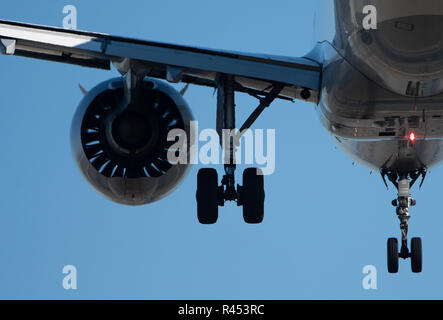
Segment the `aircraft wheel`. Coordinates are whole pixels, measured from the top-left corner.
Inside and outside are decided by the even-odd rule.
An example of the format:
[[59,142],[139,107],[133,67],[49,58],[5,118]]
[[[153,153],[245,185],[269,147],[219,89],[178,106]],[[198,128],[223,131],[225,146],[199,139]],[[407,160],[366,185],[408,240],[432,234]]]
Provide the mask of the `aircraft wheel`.
[[391,273],[398,273],[399,263],[398,239],[394,238],[389,238],[387,244],[387,252],[388,272]]
[[217,170],[209,168],[204,168],[199,170],[197,178],[197,191],[196,195],[197,203],[197,211],[198,219],[201,224],[213,224],[217,222],[218,216],[218,179]]
[[413,273],[418,273],[422,272],[422,243],[421,238],[412,238],[411,241],[411,268]]
[[258,224],[262,222],[264,217],[264,200],[265,196],[264,187],[264,177],[261,173],[261,169],[253,168],[249,168],[244,171],[243,176],[243,183],[241,195],[242,202],[243,208],[243,213],[244,221],[249,224]]

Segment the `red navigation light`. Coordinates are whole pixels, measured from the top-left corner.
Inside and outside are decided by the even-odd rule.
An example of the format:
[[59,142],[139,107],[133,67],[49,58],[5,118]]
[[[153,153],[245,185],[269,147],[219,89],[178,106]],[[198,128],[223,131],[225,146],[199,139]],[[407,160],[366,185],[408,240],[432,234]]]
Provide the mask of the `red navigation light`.
[[409,135],[409,139],[412,143],[413,142],[416,140],[416,136],[414,132],[411,132]]

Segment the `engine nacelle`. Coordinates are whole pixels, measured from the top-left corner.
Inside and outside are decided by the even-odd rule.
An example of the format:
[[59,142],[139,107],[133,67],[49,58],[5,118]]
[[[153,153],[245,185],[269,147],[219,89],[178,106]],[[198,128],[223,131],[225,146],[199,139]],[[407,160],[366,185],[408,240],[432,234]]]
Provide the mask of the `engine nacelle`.
[[[113,201],[128,205],[141,205],[156,201],[164,197],[172,191],[184,177],[189,168],[189,161],[185,164],[171,164],[168,160],[169,147],[176,142],[166,140],[171,129],[183,129],[190,138],[190,122],[193,118],[189,107],[179,92],[166,83],[158,80],[147,78],[141,83],[140,96],[129,106],[124,106],[124,90],[122,78],[114,78],[98,85],[87,93],[77,109],[71,127],[71,144],[74,156],[81,171],[90,184],[103,195]],[[190,147],[187,142],[187,156]]]

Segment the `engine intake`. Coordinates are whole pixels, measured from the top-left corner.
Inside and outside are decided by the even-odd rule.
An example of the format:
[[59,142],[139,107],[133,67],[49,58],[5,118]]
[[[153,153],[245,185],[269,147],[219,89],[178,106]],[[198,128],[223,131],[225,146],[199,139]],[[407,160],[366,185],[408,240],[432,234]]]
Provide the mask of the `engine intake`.
[[147,78],[141,83],[140,95],[129,106],[124,103],[123,78],[116,78],[101,83],[86,94],[75,113],[71,129],[71,143],[75,159],[82,173],[95,189],[113,201],[130,205],[141,205],[159,200],[173,190],[183,178],[190,164],[171,164],[168,160],[169,149],[175,141],[167,141],[168,131],[175,129],[183,129],[189,138],[189,127],[192,116],[190,109],[180,94],[168,84],[161,81]]

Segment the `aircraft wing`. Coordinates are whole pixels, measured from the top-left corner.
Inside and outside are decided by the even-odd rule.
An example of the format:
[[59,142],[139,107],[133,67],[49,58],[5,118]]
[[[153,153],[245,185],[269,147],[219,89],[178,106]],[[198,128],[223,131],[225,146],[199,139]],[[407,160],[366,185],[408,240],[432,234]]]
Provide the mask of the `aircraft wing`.
[[147,76],[165,79],[171,82],[181,82],[216,87],[217,75],[222,74],[234,75],[237,86],[236,90],[254,94],[269,92],[273,85],[278,84],[284,87],[278,97],[286,99],[301,99],[317,103],[320,88],[321,66],[316,62],[306,58],[300,58],[244,53],[232,51],[217,50],[132,39],[104,34],[65,29],[0,20],[0,52],[4,54],[21,56],[66,63],[95,68],[110,69],[112,62],[121,73],[125,73],[124,61],[135,61],[141,65],[147,70]]

